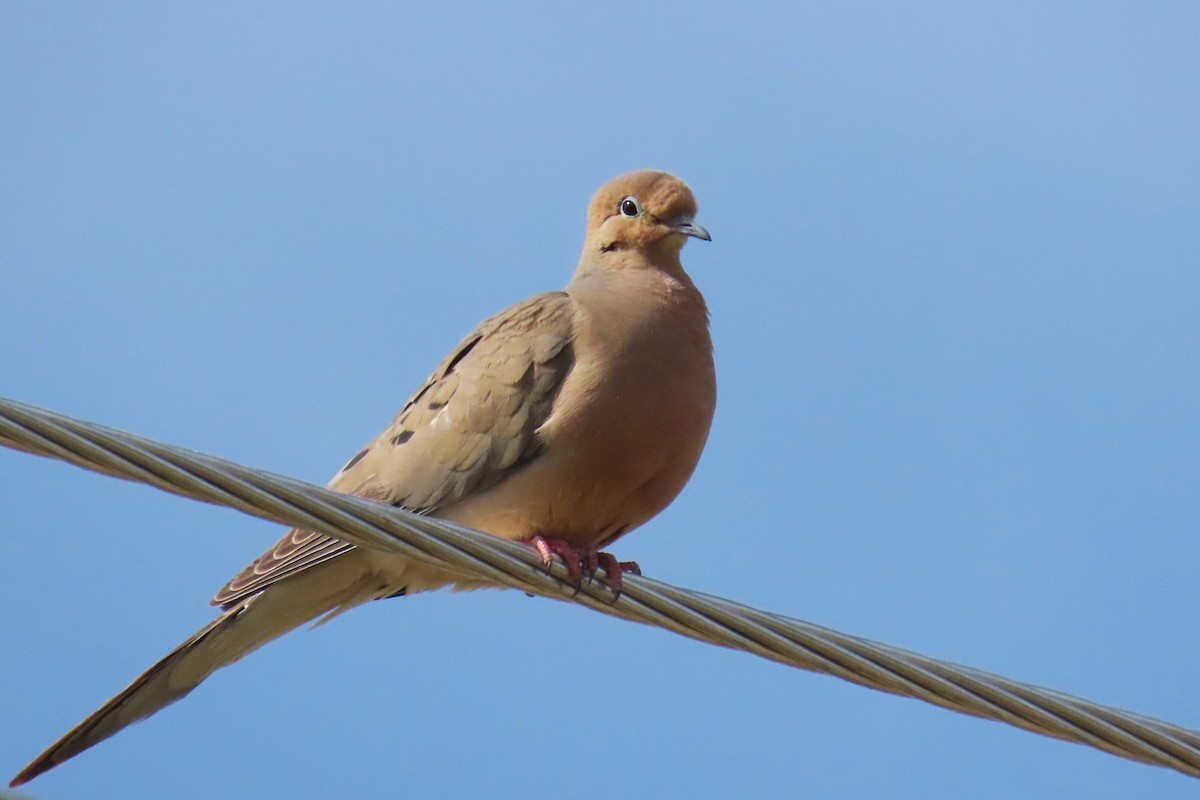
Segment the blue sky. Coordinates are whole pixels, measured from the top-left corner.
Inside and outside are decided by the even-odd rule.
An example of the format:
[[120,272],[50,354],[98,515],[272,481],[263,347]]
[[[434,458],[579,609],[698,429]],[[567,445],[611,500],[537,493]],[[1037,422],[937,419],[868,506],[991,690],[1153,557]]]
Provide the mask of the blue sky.
[[[564,285],[579,253],[587,198],[608,177],[639,166],[669,169],[691,182],[714,242],[688,244],[684,260],[711,305],[721,398],[709,446],[691,485],[669,510],[613,548],[657,578],[1198,728],[1200,525],[1200,12],[1193,3],[625,4],[480,10],[468,4],[121,4],[8,4],[0,28],[0,279],[0,394],[320,483],[378,431],[448,349],[480,319],[530,294]],[[509,591],[384,601],[275,643],[213,678],[190,697],[26,787],[37,797],[392,796],[728,797],[1185,797],[1197,791],[1192,779]],[[0,453],[0,637],[4,650],[0,770],[6,777],[209,618],[208,597],[281,532],[257,520],[6,450]]]

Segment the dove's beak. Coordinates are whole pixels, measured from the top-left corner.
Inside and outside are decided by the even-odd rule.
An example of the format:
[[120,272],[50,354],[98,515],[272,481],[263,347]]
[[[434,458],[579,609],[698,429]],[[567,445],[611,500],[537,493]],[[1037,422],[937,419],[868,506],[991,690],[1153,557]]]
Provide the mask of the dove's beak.
[[711,241],[711,236],[705,228],[697,224],[689,217],[679,217],[672,221],[668,226],[673,230],[680,233],[706,241]]

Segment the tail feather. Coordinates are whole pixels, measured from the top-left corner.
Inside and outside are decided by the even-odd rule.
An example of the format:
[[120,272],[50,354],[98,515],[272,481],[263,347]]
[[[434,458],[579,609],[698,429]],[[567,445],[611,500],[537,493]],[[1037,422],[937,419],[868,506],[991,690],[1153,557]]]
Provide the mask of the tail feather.
[[[208,675],[182,683],[171,680],[172,673],[207,637],[220,634],[222,628],[229,626],[235,622],[238,610],[231,610],[205,627],[133,681],[129,686],[76,726],[36,758],[13,778],[9,786],[15,788],[60,764],[98,743],[114,735],[127,726],[149,716],[186,695]],[[209,674],[221,665],[217,664],[208,669]]]
[[9,786],[16,788],[188,694],[216,670],[238,660],[259,647],[314,618],[372,598],[380,589],[360,583],[363,574],[353,575],[354,559],[342,557],[271,587],[232,606],[133,681],[133,682],[47,749],[16,775]]

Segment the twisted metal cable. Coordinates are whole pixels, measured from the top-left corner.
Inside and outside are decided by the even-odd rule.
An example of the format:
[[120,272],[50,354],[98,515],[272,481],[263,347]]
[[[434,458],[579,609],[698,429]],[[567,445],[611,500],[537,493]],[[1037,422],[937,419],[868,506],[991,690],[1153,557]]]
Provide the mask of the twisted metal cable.
[[619,599],[601,582],[586,582],[579,590],[566,582],[566,567],[557,560],[547,572],[533,549],[453,524],[287,478],[0,398],[0,445],[45,456],[205,502],[227,506],[264,519],[320,532],[360,545],[427,562],[441,568],[559,600],[572,601],[616,617],[664,628],[694,639],[755,654],[783,664],[833,676],[888,693],[919,699],[954,711],[1004,722],[1036,733],[1091,746],[1119,756],[1200,777],[1200,732],[839,632],[639,576],[627,575]]

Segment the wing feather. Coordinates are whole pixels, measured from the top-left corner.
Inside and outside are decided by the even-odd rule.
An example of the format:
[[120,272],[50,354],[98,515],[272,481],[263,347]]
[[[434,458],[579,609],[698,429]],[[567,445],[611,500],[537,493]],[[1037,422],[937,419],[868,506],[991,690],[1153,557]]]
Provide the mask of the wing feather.
[[[487,489],[536,456],[539,444],[537,431],[550,415],[554,401],[573,363],[572,332],[573,304],[566,292],[539,294],[483,322],[452,351],[377,438],[348,462],[328,486],[334,490],[363,496],[429,514],[470,494]],[[354,545],[317,533],[294,528],[225,585],[211,601],[226,607],[258,592],[272,583],[352,550]]]

